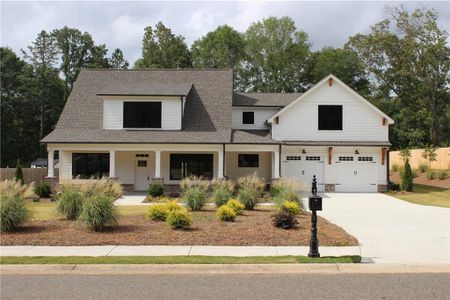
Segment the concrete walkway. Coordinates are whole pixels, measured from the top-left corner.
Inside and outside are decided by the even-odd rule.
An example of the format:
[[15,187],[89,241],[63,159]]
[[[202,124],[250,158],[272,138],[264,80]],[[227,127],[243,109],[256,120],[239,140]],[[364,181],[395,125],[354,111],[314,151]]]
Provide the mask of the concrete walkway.
[[[386,263],[424,264],[446,264],[450,267],[450,209],[446,208],[418,205],[403,201],[384,194],[368,193],[325,193],[323,201],[323,210],[318,215],[341,227],[349,233],[356,237],[360,243],[362,255],[365,262]],[[306,202],[304,198],[305,207],[309,207]]]
[[[188,255],[195,256],[272,256],[297,255],[307,256],[310,247],[280,246],[198,246],[0,246],[0,256],[184,256]],[[321,256],[361,255],[359,246],[352,246],[350,247],[320,247],[320,252]]]
[[135,193],[137,194],[128,194],[124,195],[115,201],[115,205],[118,206],[126,206],[143,205],[143,206],[147,205],[151,205],[151,203],[145,202],[144,204],[144,200],[145,200],[147,195],[143,193],[138,193],[140,194]]

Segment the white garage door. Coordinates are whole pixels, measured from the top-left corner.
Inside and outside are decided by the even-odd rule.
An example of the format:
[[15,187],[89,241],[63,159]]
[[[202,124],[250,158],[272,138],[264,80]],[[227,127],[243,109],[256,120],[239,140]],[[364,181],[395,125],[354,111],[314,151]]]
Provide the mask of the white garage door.
[[337,172],[337,183],[335,189],[336,192],[377,192],[377,156],[375,155],[358,156],[350,155],[344,155],[340,154],[335,161]]
[[301,180],[305,182],[307,186],[307,190],[310,192],[313,175],[316,175],[317,180],[318,184],[318,191],[324,192],[324,155],[306,155],[288,154],[284,154],[282,162],[281,171],[282,176],[295,178]]

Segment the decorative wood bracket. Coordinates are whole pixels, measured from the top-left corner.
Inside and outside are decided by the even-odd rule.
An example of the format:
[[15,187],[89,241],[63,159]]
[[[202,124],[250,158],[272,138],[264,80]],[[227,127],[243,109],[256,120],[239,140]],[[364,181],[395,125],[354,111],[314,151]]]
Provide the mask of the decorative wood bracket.
[[330,77],[328,80],[328,83],[330,87],[333,85],[333,78]]
[[384,147],[382,148],[381,149],[381,164],[383,165],[385,164],[386,152],[386,148]]
[[328,147],[328,162],[330,166],[332,162],[332,151],[333,147]]

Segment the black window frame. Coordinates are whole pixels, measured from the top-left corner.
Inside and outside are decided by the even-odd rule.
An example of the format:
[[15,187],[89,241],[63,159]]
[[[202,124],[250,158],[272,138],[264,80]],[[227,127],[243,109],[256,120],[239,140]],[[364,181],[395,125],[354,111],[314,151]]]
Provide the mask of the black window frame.
[[162,129],[162,101],[123,101],[123,129]]
[[169,158],[170,162],[169,175],[170,180],[181,180],[184,178],[191,176],[195,176],[210,180],[214,177],[214,155],[207,153],[171,153]]
[[343,131],[343,105],[318,105],[318,130],[339,131]]
[[72,153],[72,176],[75,178],[88,179],[90,178],[99,179],[103,177],[109,177],[110,170],[109,167],[110,156],[109,153]]
[[243,111],[242,114],[242,124],[247,125],[254,125],[255,123],[255,112],[253,111]]
[[259,154],[250,154],[246,153],[244,154],[238,154],[238,167],[241,168],[259,168]]

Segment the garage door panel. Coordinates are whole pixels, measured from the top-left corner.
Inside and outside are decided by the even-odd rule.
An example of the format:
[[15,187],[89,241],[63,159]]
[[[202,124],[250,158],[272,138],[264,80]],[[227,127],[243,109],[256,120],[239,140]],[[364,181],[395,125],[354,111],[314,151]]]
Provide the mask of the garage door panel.
[[311,186],[312,179],[315,174],[318,184],[318,191],[324,191],[324,155],[319,154],[317,155],[303,155],[287,154],[283,156],[282,164],[282,176],[294,178],[305,182],[308,188]]
[[337,172],[337,182],[335,188],[336,192],[377,192],[377,166],[378,164],[376,155],[366,155],[362,156],[348,155],[339,155],[335,161]]

